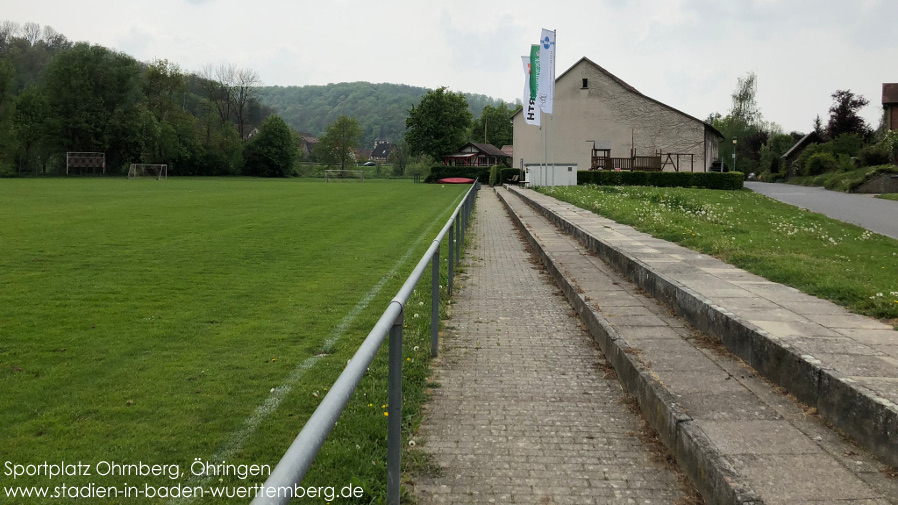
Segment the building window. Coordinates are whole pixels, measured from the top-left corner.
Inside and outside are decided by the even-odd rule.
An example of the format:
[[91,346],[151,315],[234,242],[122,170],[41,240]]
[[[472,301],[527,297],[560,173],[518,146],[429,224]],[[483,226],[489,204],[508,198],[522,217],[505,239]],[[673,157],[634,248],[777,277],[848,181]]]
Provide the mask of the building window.
[[588,89],[588,79],[586,78],[582,78],[582,85],[581,89]]

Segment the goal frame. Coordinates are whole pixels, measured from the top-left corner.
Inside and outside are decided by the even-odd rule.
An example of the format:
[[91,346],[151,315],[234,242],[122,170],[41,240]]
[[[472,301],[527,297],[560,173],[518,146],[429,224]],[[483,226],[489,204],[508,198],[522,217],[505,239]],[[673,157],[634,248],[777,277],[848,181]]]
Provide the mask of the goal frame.
[[167,180],[167,164],[149,164],[131,163],[127,177],[129,179],[134,179],[144,177],[151,177],[157,180]]
[[93,169],[100,168],[102,173],[105,174],[105,152],[66,152],[66,175],[70,175],[70,169],[75,168],[89,168]]
[[[332,179],[343,181],[350,180],[358,180],[364,184],[365,178],[365,171],[361,170],[325,170],[325,182],[328,182]],[[343,174],[354,174],[348,177]]]

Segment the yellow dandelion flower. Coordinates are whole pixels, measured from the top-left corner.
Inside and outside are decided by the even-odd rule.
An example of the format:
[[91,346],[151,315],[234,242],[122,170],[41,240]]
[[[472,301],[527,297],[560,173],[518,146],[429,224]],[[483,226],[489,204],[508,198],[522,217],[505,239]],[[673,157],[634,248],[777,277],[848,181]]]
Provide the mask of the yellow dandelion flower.
[[382,414],[386,417],[388,417],[389,414],[387,413],[389,412],[385,412]]

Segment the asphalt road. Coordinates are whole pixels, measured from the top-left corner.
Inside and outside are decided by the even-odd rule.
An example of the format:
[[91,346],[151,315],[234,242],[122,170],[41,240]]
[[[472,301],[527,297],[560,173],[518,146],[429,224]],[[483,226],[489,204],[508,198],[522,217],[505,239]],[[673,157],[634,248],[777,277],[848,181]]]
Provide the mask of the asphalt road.
[[831,191],[818,187],[807,187],[778,183],[746,182],[745,187],[780,201],[816,212],[841,221],[857,225],[867,229],[893,238],[898,239],[898,201],[893,201],[875,198],[868,195],[852,194]]

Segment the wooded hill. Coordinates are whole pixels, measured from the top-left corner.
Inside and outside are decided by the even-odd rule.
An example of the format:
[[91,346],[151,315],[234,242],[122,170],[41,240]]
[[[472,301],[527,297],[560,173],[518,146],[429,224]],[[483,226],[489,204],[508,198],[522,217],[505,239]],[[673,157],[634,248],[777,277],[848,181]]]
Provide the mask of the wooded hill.
[[[395,143],[401,139],[405,131],[405,121],[412,106],[417,105],[427,88],[398,84],[357,82],[335,84],[281,87],[269,86],[258,88],[258,98],[260,103],[275,110],[293,129],[317,137],[323,136],[327,126],[343,115],[356,118],[363,132],[359,147],[370,150],[383,127],[383,133],[387,140]],[[486,106],[498,107],[504,101],[479,94],[464,93],[473,117],[479,117]]]
[[254,175],[251,168],[244,170],[243,150],[247,133],[272,112],[258,103],[252,92],[260,80],[253,70],[226,65],[206,69],[199,75],[184,72],[174,63],[163,60],[139,62],[130,56],[104,47],[83,42],[73,43],[51,28],[32,23],[19,24],[0,20],[0,176],[66,174],[66,152],[105,152],[105,174],[126,174],[130,163],[168,163],[170,175]]
[[[402,140],[409,111],[428,90],[422,87],[361,82],[295,87],[263,87],[256,71],[225,64],[203,68],[198,74],[183,71],[176,63],[161,59],[143,63],[124,53],[84,42],[73,43],[50,27],[31,23],[20,24],[0,19],[0,176],[66,174],[66,151],[105,152],[106,174],[126,174],[130,163],[167,163],[170,175],[254,175],[253,166],[246,165],[244,148],[268,115],[277,114],[294,130],[320,137],[339,116],[355,117],[362,129],[359,149],[371,149],[381,131],[390,143]],[[466,95],[473,116],[501,105],[503,101],[476,94]]]

